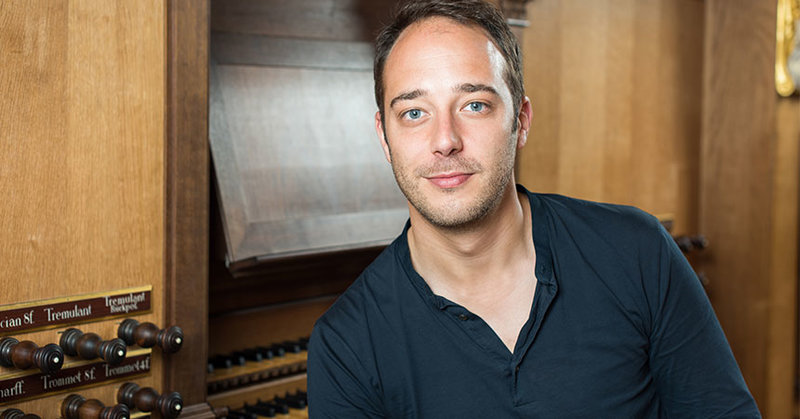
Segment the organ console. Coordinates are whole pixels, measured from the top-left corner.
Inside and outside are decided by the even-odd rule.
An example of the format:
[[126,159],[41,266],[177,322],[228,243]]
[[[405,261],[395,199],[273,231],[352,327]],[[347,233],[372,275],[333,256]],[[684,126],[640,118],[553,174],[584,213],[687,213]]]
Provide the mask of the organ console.
[[78,329],[74,328],[69,328],[63,332],[59,343],[64,352],[68,355],[73,356],[77,356],[83,359],[88,360],[99,358],[111,365],[115,365],[121,363],[125,358],[127,350],[125,343],[122,339],[116,338],[104,341],[100,336],[95,333],[84,333]]
[[124,341],[127,345],[137,345],[144,348],[149,348],[157,345],[166,353],[170,353],[177,352],[181,347],[184,337],[182,329],[177,326],[172,326],[164,329],[160,329],[154,324],[150,322],[139,323],[137,320],[128,318],[120,324],[118,331],[118,337]]
[[22,410],[13,408],[2,411],[0,414],[0,419],[41,419],[40,416],[33,414],[25,414]]
[[305,376],[308,339],[304,337],[295,340],[283,341],[240,349],[212,356],[208,363],[208,402],[214,406],[226,407],[230,409],[227,418],[274,417],[288,414],[292,417],[307,417],[307,404]]
[[301,338],[296,341],[286,341],[266,346],[258,346],[215,356],[209,359],[208,366],[208,389],[209,395],[258,383],[266,383],[305,372],[307,359],[307,338]]
[[0,365],[7,367],[15,367],[21,369],[27,369],[35,366],[45,374],[59,370],[62,366],[64,361],[64,352],[61,347],[55,344],[48,344],[43,347],[39,347],[33,342],[28,340],[20,341],[12,337],[0,338]]
[[246,403],[239,409],[229,411],[227,417],[238,418],[245,418],[254,419],[262,417],[274,417],[288,415],[294,418],[308,418],[307,399],[307,393],[304,391],[297,391],[293,393],[287,393],[283,396],[277,396],[265,401],[258,399],[253,403]]
[[126,405],[122,404],[106,407],[103,403],[96,399],[91,399],[87,400],[82,396],[75,394],[71,394],[62,402],[61,409],[61,414],[63,419],[130,419],[130,410]]
[[[238,2],[212,1],[209,83],[209,139],[216,184],[211,187],[211,221],[209,275],[209,354],[207,379],[208,401],[214,407],[229,407],[228,418],[297,414],[303,417],[306,385],[306,340],[296,337],[309,335],[316,319],[402,229],[408,215],[407,204],[387,167],[378,166],[383,158],[372,133],[358,118],[345,118],[326,111],[344,106],[353,113],[366,116],[375,114],[371,73],[373,58],[372,37],[394,8],[396,0],[373,0],[355,8],[351,2],[334,0],[342,9],[334,16],[327,12],[329,2],[242,1]],[[284,106],[279,114],[271,112],[268,98],[279,98]],[[330,139],[333,132],[341,134],[334,146]],[[319,51],[341,51],[327,58]],[[320,116],[311,123],[306,114]]]
[[167,393],[160,395],[155,389],[148,387],[142,388],[137,384],[128,382],[122,385],[118,391],[117,398],[118,402],[127,406],[131,409],[137,409],[143,412],[157,411],[164,418],[173,419],[179,416],[183,408],[183,401],[181,396],[178,392]]

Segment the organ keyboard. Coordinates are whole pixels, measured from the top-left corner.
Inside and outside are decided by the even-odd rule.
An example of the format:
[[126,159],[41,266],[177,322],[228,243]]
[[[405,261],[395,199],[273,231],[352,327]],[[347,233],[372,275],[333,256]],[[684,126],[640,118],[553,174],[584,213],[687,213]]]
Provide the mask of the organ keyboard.
[[285,417],[296,418],[307,418],[306,377],[305,373],[306,367],[308,338],[304,337],[299,339],[246,348],[212,356],[208,361],[208,402],[215,407],[227,407],[229,411],[228,418]]

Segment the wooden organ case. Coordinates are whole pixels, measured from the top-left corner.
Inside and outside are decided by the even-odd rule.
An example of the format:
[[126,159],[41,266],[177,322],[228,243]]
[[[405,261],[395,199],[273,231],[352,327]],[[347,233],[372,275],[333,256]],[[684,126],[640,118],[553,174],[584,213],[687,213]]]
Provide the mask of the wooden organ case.
[[373,40],[381,24],[387,21],[395,1],[353,0],[298,0],[290,2],[271,0],[211,1],[209,85],[209,139],[213,163],[209,292],[208,374],[206,380],[209,404],[246,415],[261,412],[280,401],[302,416],[305,381],[306,341],[316,320],[384,247],[401,232],[407,216],[406,202],[397,188],[373,128],[376,107],[372,93]]
[[[0,9],[0,90],[0,187],[5,195],[0,206],[0,414],[4,418],[174,417],[204,401],[204,393],[193,388],[191,377],[202,374],[206,348],[207,175],[200,176],[203,188],[192,188],[192,180],[184,180],[179,188],[171,182],[187,167],[206,168],[205,124],[184,124],[186,119],[206,120],[207,8],[201,3],[146,1],[95,2],[60,1],[3,2]],[[176,48],[189,38],[192,49]],[[173,158],[179,153],[183,159],[178,165]]]

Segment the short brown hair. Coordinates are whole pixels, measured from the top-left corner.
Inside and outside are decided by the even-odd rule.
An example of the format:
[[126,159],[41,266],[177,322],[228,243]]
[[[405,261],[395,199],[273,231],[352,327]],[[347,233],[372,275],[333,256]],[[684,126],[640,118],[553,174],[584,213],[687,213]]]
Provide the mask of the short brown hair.
[[524,89],[520,48],[517,40],[501,13],[495,6],[482,0],[407,0],[402,3],[397,10],[391,23],[382,30],[376,40],[376,51],[374,66],[375,97],[382,119],[384,114],[384,93],[383,76],[386,59],[402,31],[414,23],[432,17],[444,17],[464,25],[475,25],[485,30],[505,60],[506,66],[504,79],[510,91],[514,105],[514,115],[518,114],[524,95]]

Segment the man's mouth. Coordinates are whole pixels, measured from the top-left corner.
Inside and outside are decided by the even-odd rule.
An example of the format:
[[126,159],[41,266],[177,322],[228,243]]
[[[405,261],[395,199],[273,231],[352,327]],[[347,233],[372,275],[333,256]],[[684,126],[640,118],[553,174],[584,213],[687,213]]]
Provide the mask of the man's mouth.
[[445,174],[439,174],[431,176],[427,176],[426,179],[428,180],[439,188],[448,189],[457,187],[465,183],[471,176],[471,174],[465,173],[447,173]]

